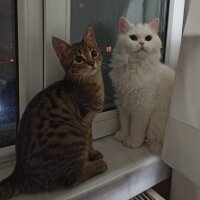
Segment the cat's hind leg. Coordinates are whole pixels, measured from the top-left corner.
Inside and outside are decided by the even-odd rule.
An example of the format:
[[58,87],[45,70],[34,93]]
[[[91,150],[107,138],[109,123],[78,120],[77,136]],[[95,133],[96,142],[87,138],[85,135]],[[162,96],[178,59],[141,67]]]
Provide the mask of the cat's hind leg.
[[114,138],[118,141],[123,141],[125,137],[126,138],[129,134],[130,128],[130,118],[129,114],[125,111],[122,111],[122,109],[117,110],[119,111],[120,127],[120,129],[115,133]]
[[77,179],[73,185],[74,186],[78,185],[87,180],[91,177],[95,175],[103,172],[107,170],[107,164],[104,160],[100,159],[101,160],[92,161],[94,162],[89,162],[83,166],[83,167],[80,174],[77,178]]

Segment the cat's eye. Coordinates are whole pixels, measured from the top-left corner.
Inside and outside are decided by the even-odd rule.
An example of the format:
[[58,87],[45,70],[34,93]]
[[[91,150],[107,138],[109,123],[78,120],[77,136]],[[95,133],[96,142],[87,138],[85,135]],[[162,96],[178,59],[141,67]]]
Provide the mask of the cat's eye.
[[84,59],[82,56],[76,56],[75,59],[76,62],[80,64],[81,63],[85,60]]
[[93,57],[97,57],[98,54],[96,50],[93,50],[91,53],[92,58]]
[[138,39],[136,35],[131,35],[129,36],[131,40],[136,41]]
[[145,38],[146,41],[150,41],[152,38],[152,36],[151,35],[147,35]]

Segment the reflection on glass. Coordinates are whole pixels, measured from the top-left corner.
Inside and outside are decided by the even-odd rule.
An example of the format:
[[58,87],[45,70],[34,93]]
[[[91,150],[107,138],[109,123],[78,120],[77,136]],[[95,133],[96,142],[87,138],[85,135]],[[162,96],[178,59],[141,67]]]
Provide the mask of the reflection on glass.
[[123,16],[129,19],[130,22],[141,23],[150,22],[153,18],[158,17],[161,19],[161,24],[159,33],[164,44],[165,44],[166,30],[166,24],[168,5],[168,1],[160,0],[72,0],[71,3],[71,43],[79,41],[86,26],[90,24],[94,27],[97,41],[102,53],[104,59],[103,68],[103,73],[105,88],[105,101],[104,110],[111,110],[114,106],[114,98],[111,81],[108,75],[109,70],[109,66],[111,59],[111,55],[113,47],[114,47],[118,32],[118,22],[120,17]]
[[18,91],[18,81],[16,75],[16,45],[15,40],[16,42],[15,34],[16,36],[15,23],[15,10],[16,6],[14,4],[15,0],[1,0],[0,11],[0,28],[1,26],[0,33],[0,146],[3,146],[13,142],[15,137],[16,127],[17,105],[18,105],[17,101]]

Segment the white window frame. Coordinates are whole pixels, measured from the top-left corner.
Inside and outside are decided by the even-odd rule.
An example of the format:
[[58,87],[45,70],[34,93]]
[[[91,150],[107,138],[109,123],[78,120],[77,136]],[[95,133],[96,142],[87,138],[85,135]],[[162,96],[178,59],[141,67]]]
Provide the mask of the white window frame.
[[[43,24],[43,17],[45,10],[44,5],[45,1],[37,0],[18,0],[18,35],[19,57],[19,78],[20,106],[20,116],[21,116],[27,104],[33,96],[45,86],[45,80],[43,76],[43,72],[45,72],[44,66],[46,61],[45,54],[44,55],[46,37],[43,33],[45,30],[45,24]],[[182,31],[183,18],[184,6],[184,1],[176,0],[170,0],[170,6],[168,24],[168,28],[166,50],[166,63],[173,67],[175,67],[178,57],[178,51],[179,53]],[[112,111],[104,112],[97,115],[94,122],[93,127],[95,138],[97,138],[114,133],[119,127],[119,122],[116,109]],[[0,169],[9,165],[15,160],[15,150],[14,145],[0,149]],[[66,40],[69,40],[69,35],[66,35]],[[70,0],[66,0],[69,6]],[[64,0],[59,0],[55,2],[63,1]],[[69,15],[69,9],[67,9]]]
[[176,69],[177,61],[178,63],[179,54],[181,43],[183,28],[184,8],[185,4],[185,0],[170,0],[169,11],[168,24],[167,35],[166,46],[165,63],[174,69]]
[[[19,104],[20,118],[29,101],[37,92],[43,88],[43,20],[40,20],[44,17],[42,15],[43,9],[43,5],[41,0],[17,0],[18,20],[18,43],[19,77]],[[11,146],[0,148],[0,170],[11,165],[15,162],[15,146],[11,144]],[[1,172],[0,177],[1,179]]]

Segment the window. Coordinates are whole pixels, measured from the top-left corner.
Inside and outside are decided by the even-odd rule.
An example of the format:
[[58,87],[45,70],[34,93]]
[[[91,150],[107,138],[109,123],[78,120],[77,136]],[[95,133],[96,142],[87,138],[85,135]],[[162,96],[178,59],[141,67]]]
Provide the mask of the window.
[[18,117],[18,77],[17,54],[17,30],[16,15],[17,17],[16,10],[16,1],[10,0],[1,0],[0,13],[0,28],[1,26],[0,33],[0,147],[8,145],[14,142],[17,127]]
[[[182,18],[184,3],[177,0],[171,0],[169,10],[169,1],[159,0],[93,0],[61,0],[57,1],[53,0],[44,1],[38,0],[19,1],[11,0],[2,0],[0,8],[0,22],[1,26],[0,35],[0,146],[3,147],[14,143],[18,121],[18,115],[23,113],[26,106],[33,96],[45,87],[57,80],[63,78],[63,71],[53,51],[51,40],[53,35],[69,42],[79,41],[87,25],[92,24],[95,30],[97,40],[104,58],[103,74],[106,87],[106,99],[104,112],[97,115],[93,125],[95,139],[112,133],[116,131],[119,125],[116,110],[114,104],[113,92],[110,80],[108,76],[109,66],[112,49],[114,47],[118,30],[118,20],[120,16],[126,16],[130,21],[141,22],[148,22],[153,18],[158,16],[161,20],[161,24],[159,33],[164,45],[162,51],[164,60],[165,56],[168,64],[172,63],[177,59],[178,51],[180,44],[180,36],[182,32]],[[17,35],[17,20],[18,22],[18,38]],[[0,148],[0,156],[2,155],[1,150],[6,148]],[[19,47],[17,53],[17,42]],[[17,61],[19,59],[19,66]]]

